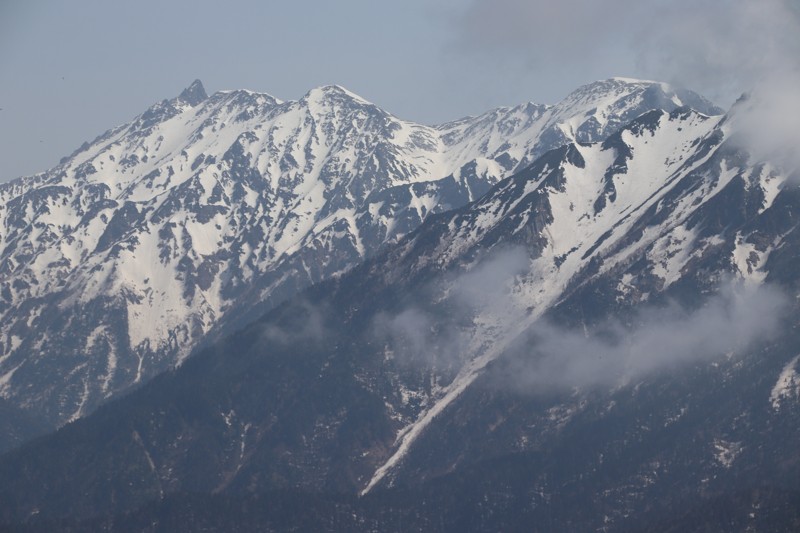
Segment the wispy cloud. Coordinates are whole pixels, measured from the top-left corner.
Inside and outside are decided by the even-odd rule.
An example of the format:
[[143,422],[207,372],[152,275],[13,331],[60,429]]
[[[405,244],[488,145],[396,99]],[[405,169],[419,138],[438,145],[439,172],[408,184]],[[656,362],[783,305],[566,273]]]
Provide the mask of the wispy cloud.
[[333,338],[332,331],[328,324],[328,318],[331,312],[329,306],[322,304],[313,304],[301,298],[296,305],[283,308],[283,314],[276,314],[276,319],[267,323],[260,328],[260,340],[266,346],[276,346],[282,348],[290,347],[300,343],[313,345],[325,342]]
[[598,62],[608,65],[632,65],[633,72],[609,72],[608,75],[627,74],[674,82],[700,91],[711,97],[731,101],[774,73],[797,68],[800,55],[800,4],[797,0],[652,0],[638,2],[631,0],[565,0],[558,2],[539,0],[473,0],[456,18],[456,41],[465,53],[509,54],[523,60],[526,68],[547,73],[564,64],[572,69]]
[[[789,303],[781,292],[770,286],[753,286],[730,282],[725,284],[699,308],[688,308],[675,303],[665,306],[646,306],[639,309],[629,324],[624,325],[614,316],[588,329],[563,327],[544,318],[518,338],[502,338],[503,327],[499,328],[501,338],[491,338],[492,342],[510,346],[493,373],[493,386],[529,393],[620,386],[634,380],[727,356],[739,356],[776,333]],[[519,331],[514,326],[527,318],[527,310],[509,304],[509,297],[529,261],[523,250],[511,249],[490,257],[471,271],[448,281],[444,290],[423,292],[437,295],[435,305],[421,297],[419,303],[393,315],[383,314],[375,322],[376,337],[391,347],[399,363],[434,371],[454,371],[465,363],[476,343],[476,317],[491,316],[509,332]]]
[[729,125],[733,142],[738,144],[749,153],[753,162],[768,162],[792,177],[797,181],[800,168],[800,97],[800,69],[773,73],[760,85],[735,105],[730,114]]
[[698,309],[687,309],[675,303],[663,308],[651,307],[640,310],[630,326],[624,326],[613,317],[589,330],[564,328],[547,321],[537,324],[506,357],[499,384],[528,392],[622,386],[632,381],[663,372],[682,368],[690,364],[710,361],[726,356],[741,356],[776,333],[789,303],[781,292],[769,286],[747,286],[730,282]]
[[638,58],[643,71],[700,88],[714,96],[720,94],[734,96],[760,85],[765,78],[797,68],[800,55],[800,14],[795,0],[679,0],[654,11],[654,17],[643,36]]
[[491,315],[497,319],[509,322],[520,318],[514,308],[508,305],[508,299],[516,277],[528,269],[529,257],[523,249],[514,247],[493,251],[466,272],[445,278],[416,291],[417,303],[394,313],[382,313],[374,319],[371,333],[379,341],[388,344],[399,364],[441,370],[458,368],[469,355],[469,346],[475,331],[475,318],[480,315]]

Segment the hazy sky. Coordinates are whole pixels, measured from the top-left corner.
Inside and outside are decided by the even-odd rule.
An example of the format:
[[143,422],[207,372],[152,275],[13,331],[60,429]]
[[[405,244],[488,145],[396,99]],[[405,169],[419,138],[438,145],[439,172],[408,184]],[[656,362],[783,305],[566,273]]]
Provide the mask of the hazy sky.
[[137,115],[156,101],[175,96],[196,77],[203,81],[209,93],[221,89],[247,88],[294,100],[315,86],[337,82],[400,117],[430,124],[484,111],[492,107],[530,101],[553,103],[581,84],[617,75],[672,81],[700,90],[723,105],[761,75],[763,69],[797,57],[799,34],[797,0],[483,0],[408,0],[401,2],[358,0],[255,1],[251,0],[109,2],[105,0],[0,0],[0,182],[47,169],[87,140]]

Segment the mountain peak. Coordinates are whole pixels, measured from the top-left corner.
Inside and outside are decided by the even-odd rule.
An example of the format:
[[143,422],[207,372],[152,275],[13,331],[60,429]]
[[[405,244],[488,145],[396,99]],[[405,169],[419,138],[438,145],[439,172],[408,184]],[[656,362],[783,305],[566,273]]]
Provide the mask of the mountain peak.
[[662,83],[657,81],[634,78],[618,76],[614,76],[603,81],[602,80],[595,83],[608,83],[613,82],[621,84],[636,85],[652,85],[656,84],[663,85]]
[[302,100],[318,102],[328,100],[346,100],[358,102],[358,103],[372,105],[370,102],[360,96],[337,84],[330,84],[314,88],[304,95]]
[[195,79],[187,88],[182,91],[178,97],[178,99],[192,106],[196,106],[208,98],[208,96],[200,79]]
[[[625,123],[645,111],[653,109],[662,109],[669,112],[678,107],[688,106],[708,116],[723,114],[724,111],[702,96],[692,91],[676,87],[664,82],[620,77],[613,77],[583,85],[568,95],[557,107],[572,108],[580,106],[592,111],[596,108],[615,108],[616,112],[623,115],[622,119]],[[623,112],[625,107],[629,108],[629,113]]]
[[669,86],[663,83],[652,81],[620,77],[613,77],[603,80],[599,80],[580,86],[569,94],[565,100],[571,100],[600,99],[610,97],[619,97],[633,92],[655,88],[663,90],[669,90]]

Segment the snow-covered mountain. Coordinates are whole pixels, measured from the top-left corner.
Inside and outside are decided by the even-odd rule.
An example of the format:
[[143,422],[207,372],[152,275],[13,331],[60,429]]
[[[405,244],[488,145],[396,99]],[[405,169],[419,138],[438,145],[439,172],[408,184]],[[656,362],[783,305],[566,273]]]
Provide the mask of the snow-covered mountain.
[[525,104],[433,127],[402,121],[341,87],[329,86],[312,90],[296,102],[247,91],[224,91],[208,96],[198,80],[175,98],[154,105],[131,122],[111,130],[82,147],[49,172],[0,185],[0,393],[11,402],[36,412],[53,425],[80,417],[105,400],[182,361],[210,333],[230,331],[302,288],[344,271],[411,231],[430,215],[473,202],[497,182],[554,148],[569,142],[600,142],[629,120],[653,109],[669,112],[684,104],[709,115],[720,111],[698,96],[654,82],[613,79],[582,87],[555,106]]
[[[797,297],[797,281],[784,262],[797,258],[797,180],[770,163],[751,159],[734,137],[727,117],[709,117],[685,108],[670,112],[652,111],[637,118],[600,144],[572,143],[545,155],[524,171],[501,183],[468,208],[437,216],[391,251],[390,267],[372,275],[405,281],[437,271],[468,268],[489,251],[511,246],[524,250],[528,258],[513,279],[513,289],[503,295],[501,311],[484,301],[461,334],[461,362],[457,371],[434,392],[425,383],[405,384],[411,397],[423,398],[424,408],[399,429],[389,458],[374,473],[365,490],[411,482],[440,469],[431,458],[462,457],[454,441],[441,442],[443,449],[433,452],[427,431],[432,424],[453,425],[446,415],[468,396],[479,396],[486,385],[474,387],[476,380],[485,380],[490,368],[519,343],[534,343],[525,337],[546,317],[555,316],[577,330],[612,316],[626,316],[630,309],[675,299],[709,298],[726,278],[759,287],[766,280],[783,283],[790,298]],[[549,376],[555,383],[593,384],[592,378],[570,378],[570,357],[556,364],[560,372]],[[596,367],[597,374],[632,371],[633,378],[647,377],[609,361]],[[537,419],[537,432],[557,431],[565,419]],[[777,365],[795,365],[782,354],[767,363],[778,377]],[[596,349],[602,359],[602,342],[596,338],[583,349]],[[566,410],[579,409],[584,397],[578,393],[575,405],[552,407]],[[548,385],[535,376],[530,381],[540,387]],[[737,322],[727,310],[724,321]],[[417,441],[425,437],[415,457]],[[646,360],[647,354],[633,354]],[[764,401],[775,396],[767,392]]]
[[[750,153],[737,137],[737,107],[723,117],[685,107],[644,111],[593,144],[570,137],[465,206],[431,215],[411,231],[348,272],[312,287],[132,394],[50,436],[0,458],[0,522],[96,518],[117,528],[154,527],[245,529],[418,530],[422,531],[549,530],[612,531],[647,530],[673,519],[697,527],[696,513],[721,505],[722,519],[746,524],[796,523],[800,476],[797,443],[800,438],[799,325],[800,190],[797,177]],[[738,300],[720,288],[731,278],[749,290]],[[468,131],[462,122],[436,131]]]

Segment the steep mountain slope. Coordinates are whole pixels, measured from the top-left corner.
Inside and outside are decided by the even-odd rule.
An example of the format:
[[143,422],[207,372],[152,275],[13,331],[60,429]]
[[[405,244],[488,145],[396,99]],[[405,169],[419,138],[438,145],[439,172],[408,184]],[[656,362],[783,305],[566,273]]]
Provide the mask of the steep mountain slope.
[[[300,522],[288,509],[307,502],[310,527],[414,530],[621,530],[663,523],[664,516],[690,519],[698,501],[761,501],[752,491],[790,495],[736,518],[742,524],[771,523],[764,510],[783,509],[786,524],[798,518],[785,505],[798,491],[800,393],[797,376],[799,280],[795,268],[800,249],[798,184],[784,172],[751,158],[733,139],[731,120],[682,108],[645,113],[600,143],[571,143],[551,151],[465,207],[429,217],[418,229],[352,271],[320,284],[130,395],[0,460],[2,515],[7,522],[64,517],[75,519],[133,511],[138,522],[157,525],[203,523],[205,501],[228,513],[210,519],[219,527],[261,519],[276,529]],[[744,307],[719,287],[724,278],[737,278],[748,290]],[[547,340],[548,327],[575,341],[567,351]],[[579,374],[568,364],[548,373],[552,360],[583,365]],[[195,500],[180,495],[191,492],[209,495]],[[266,510],[252,502],[278,501]]]
[[346,270],[418,226],[430,214],[467,204],[519,167],[567,141],[601,141],[627,119],[652,109],[672,110],[686,101],[698,105],[700,111],[714,112],[715,108],[692,93],[677,92],[660,83],[613,79],[580,88],[557,106],[522,105],[432,128],[400,120],[338,86],[314,89],[297,101],[282,102],[268,95],[244,91],[220,92],[208,97],[198,81],[176,98],[158,103],[137,118],[86,144],[50,172],[0,185],[0,395],[54,425],[81,417],[107,399],[182,361],[200,341],[237,328],[302,288]]
[[24,410],[14,405],[7,400],[0,398],[0,450],[8,450],[19,446],[37,436],[49,432],[50,428]]

